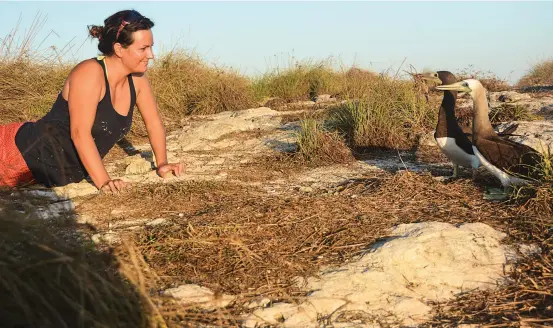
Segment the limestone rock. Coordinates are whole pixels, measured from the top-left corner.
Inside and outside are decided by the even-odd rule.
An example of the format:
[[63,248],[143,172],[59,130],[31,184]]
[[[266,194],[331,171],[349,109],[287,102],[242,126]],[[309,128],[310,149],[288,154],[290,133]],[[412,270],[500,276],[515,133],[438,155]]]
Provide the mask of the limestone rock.
[[266,107],[261,107],[239,111],[229,112],[224,112],[214,115],[209,116],[208,121],[193,125],[183,132],[178,138],[178,142],[181,146],[182,150],[187,151],[197,149],[203,149],[209,141],[215,140],[226,134],[242,131],[247,131],[257,129],[263,130],[270,129],[276,129],[280,124],[281,119],[278,112]]
[[503,271],[510,248],[499,243],[506,235],[482,223],[465,224],[457,227],[447,223],[433,222],[400,225],[393,230],[389,239],[376,244],[358,260],[352,261],[341,267],[329,267],[322,270],[317,277],[308,278],[306,289],[311,292],[304,302],[298,305],[278,303],[268,308],[259,309],[245,318],[248,327],[269,323],[274,325],[278,320],[281,327],[319,327],[316,319],[333,313],[333,317],[349,311],[359,311],[384,322],[396,322],[408,326],[416,325],[429,319],[431,309],[427,301],[444,301],[452,298],[457,294],[467,290],[492,288],[503,281]]
[[224,308],[234,301],[235,297],[231,295],[221,294],[223,295],[215,295],[214,292],[207,288],[194,284],[187,284],[174,288],[170,288],[164,291],[165,295],[178,299],[182,302],[188,304],[195,304],[205,309]]
[[519,124],[514,134],[518,135],[520,136],[510,136],[509,139],[529,146],[542,153],[547,153],[547,151],[553,151],[553,122],[549,121],[516,121],[512,122],[500,124],[497,129],[502,130],[513,124]]

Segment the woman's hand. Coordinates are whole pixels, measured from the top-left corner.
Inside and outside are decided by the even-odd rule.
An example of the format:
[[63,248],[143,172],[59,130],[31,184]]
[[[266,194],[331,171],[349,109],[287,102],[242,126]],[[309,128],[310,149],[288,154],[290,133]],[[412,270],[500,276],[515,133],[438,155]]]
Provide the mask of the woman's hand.
[[159,166],[156,170],[156,172],[160,177],[165,178],[168,173],[172,173],[176,176],[180,176],[184,169],[184,164],[182,163],[173,164],[167,163],[169,164],[163,164]]
[[129,187],[131,185],[119,179],[115,179],[113,180],[109,180],[103,184],[100,188],[100,191],[110,193],[117,193]]

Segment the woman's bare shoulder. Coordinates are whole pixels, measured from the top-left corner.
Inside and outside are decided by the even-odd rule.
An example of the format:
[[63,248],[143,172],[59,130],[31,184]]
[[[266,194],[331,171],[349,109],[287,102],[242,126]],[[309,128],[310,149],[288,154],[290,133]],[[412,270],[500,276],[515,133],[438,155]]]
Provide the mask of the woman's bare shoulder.
[[100,97],[104,89],[104,75],[102,67],[97,62],[95,59],[89,59],[81,62],[74,67],[69,74],[64,85],[62,92],[64,99],[69,99],[69,93],[71,88],[84,88],[90,92],[97,92],[99,97]]
[[103,69],[98,63],[96,59],[88,59],[81,62],[75,66],[72,70],[70,74],[70,78],[77,75],[78,76],[85,75],[91,78],[96,79],[99,77],[103,77]]

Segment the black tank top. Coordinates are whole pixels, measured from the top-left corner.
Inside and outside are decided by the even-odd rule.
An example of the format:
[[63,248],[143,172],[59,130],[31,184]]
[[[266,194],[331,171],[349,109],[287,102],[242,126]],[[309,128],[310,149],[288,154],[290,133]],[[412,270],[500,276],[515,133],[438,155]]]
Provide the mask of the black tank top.
[[[89,175],[81,161],[71,138],[68,101],[64,99],[61,91],[50,111],[42,118],[35,122],[26,122],[18,131],[15,138],[15,142],[32,174],[36,181],[48,187],[65,185],[71,183],[80,181]],[[127,116],[123,116],[116,112],[112,105],[106,68],[103,60],[96,58],[97,62],[103,67],[106,87],[105,95],[98,104],[95,118],[91,132],[97,148],[102,159],[116,143],[127,134],[131,127],[134,108],[136,101],[136,95],[132,77],[128,76],[131,97],[130,108]]]

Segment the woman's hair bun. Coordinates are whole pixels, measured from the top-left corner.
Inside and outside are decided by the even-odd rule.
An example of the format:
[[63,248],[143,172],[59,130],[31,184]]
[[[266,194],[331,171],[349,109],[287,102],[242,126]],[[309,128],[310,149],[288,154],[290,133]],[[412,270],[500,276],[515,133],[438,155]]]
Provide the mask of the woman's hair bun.
[[104,31],[104,27],[102,26],[93,25],[88,27],[89,31],[89,35],[93,38],[96,38],[101,39],[102,36]]

